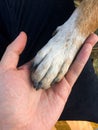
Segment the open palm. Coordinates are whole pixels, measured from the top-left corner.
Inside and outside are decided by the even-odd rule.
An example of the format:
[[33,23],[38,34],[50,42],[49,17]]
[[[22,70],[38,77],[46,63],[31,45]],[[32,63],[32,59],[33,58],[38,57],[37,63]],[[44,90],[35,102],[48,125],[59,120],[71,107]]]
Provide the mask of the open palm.
[[59,118],[62,111],[69,96],[73,85],[77,79],[87,61],[91,52],[92,48],[97,41],[98,41],[98,37],[94,34],[91,35],[86,41],[79,54],[74,62],[70,68],[67,74],[60,83],[57,84],[53,86],[47,90],[43,90],[41,89],[37,91],[33,88],[33,85],[30,79],[30,62],[22,66],[17,68],[17,65],[19,60],[19,56],[22,52],[26,44],[26,35],[23,31],[7,48],[7,49],[2,58],[0,64],[0,126],[2,129],[4,128],[8,130],[22,130],[20,129],[27,130],[51,130],[51,129],[58,119]]

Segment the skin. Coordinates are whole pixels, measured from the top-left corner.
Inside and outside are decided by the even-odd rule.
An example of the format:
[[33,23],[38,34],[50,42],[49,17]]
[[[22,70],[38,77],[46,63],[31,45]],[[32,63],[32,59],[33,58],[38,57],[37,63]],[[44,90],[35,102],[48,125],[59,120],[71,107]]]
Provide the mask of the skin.
[[93,47],[98,40],[98,38],[95,34],[91,34],[87,40],[86,41],[74,62],[71,66],[68,72],[61,82],[57,84],[46,90],[41,89],[37,91],[33,88],[33,85],[30,80],[30,69],[29,71],[30,66],[30,62],[18,68],[17,65],[19,60],[19,56],[22,52],[25,47],[27,39],[26,33],[22,32],[21,32],[19,36],[8,46],[0,62],[0,130],[39,130],[37,129],[44,130],[49,130],[53,127],[60,116],[61,113],[66,103],[71,91],[74,84],[80,74],[88,59]]

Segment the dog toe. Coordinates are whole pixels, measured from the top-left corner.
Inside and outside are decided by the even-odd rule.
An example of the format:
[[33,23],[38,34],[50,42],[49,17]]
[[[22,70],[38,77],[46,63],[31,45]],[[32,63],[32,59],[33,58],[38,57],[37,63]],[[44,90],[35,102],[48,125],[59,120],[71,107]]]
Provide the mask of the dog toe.
[[56,83],[60,82],[63,78],[67,72],[69,68],[69,64],[71,64],[71,60],[69,59],[65,60],[65,61],[62,65],[60,71],[59,70],[58,74],[54,80],[53,79],[52,85],[54,85]]

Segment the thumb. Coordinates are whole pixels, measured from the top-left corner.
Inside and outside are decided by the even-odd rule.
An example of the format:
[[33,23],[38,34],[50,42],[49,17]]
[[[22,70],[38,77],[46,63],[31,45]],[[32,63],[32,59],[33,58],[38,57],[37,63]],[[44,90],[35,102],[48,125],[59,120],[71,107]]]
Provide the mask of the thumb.
[[19,56],[22,52],[25,47],[27,39],[27,37],[25,33],[23,32],[21,32],[18,36],[7,48],[1,60],[1,63],[3,66],[4,67],[7,69],[12,68],[16,68],[19,60]]

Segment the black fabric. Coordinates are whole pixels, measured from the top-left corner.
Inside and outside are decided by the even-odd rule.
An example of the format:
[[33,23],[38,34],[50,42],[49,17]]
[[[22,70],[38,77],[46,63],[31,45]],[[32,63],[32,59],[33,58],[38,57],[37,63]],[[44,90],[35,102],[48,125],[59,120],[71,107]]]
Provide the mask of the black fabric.
[[[39,49],[43,47],[52,36],[53,31],[57,28],[56,27],[64,23],[70,16],[74,10],[75,8],[72,0],[0,0],[0,56],[1,58],[8,44],[15,39],[15,38],[19,33],[20,31],[24,31],[26,32],[28,36],[28,40],[27,45],[25,49],[20,58],[19,65],[21,65],[32,59]],[[84,69],[78,80],[74,86],[72,92],[61,116],[60,120],[70,119],[69,120],[75,119],[73,120],[88,120],[98,122],[98,80],[97,76],[96,76],[90,60],[89,60]]]

